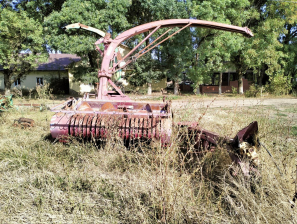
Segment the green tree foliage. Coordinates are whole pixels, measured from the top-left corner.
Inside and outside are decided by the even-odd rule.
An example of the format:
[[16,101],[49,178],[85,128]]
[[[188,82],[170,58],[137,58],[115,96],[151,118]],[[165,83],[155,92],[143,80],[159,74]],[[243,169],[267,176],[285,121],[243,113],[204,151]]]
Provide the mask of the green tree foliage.
[[[145,82],[150,83],[154,81],[160,80],[165,72],[168,77],[178,82],[181,74],[190,56],[189,50],[191,47],[190,37],[189,33],[183,32],[183,35],[178,35],[163,43],[152,51],[150,57],[146,57],[146,60],[141,60],[131,68],[134,69],[135,77],[139,77],[138,83],[143,83]],[[140,0],[133,0],[131,6],[128,11],[128,21],[135,26],[159,20],[182,18],[189,18],[188,8],[190,8],[190,4],[186,1],[166,0],[154,0],[150,1]],[[162,29],[151,36],[145,43],[141,49],[151,43],[158,37],[166,31]],[[132,38],[132,43],[138,43],[150,33],[147,32]],[[148,68],[146,75],[140,75],[140,66],[143,69]],[[176,28],[166,35],[160,41],[167,37],[178,29]],[[185,42],[184,34],[189,39]],[[153,65],[154,69],[150,69]]]
[[33,0],[35,1],[27,0],[17,0],[19,1],[14,1],[14,7],[16,7],[22,10],[27,12],[30,16],[32,19],[32,17],[42,22],[46,16],[50,15],[53,11],[60,11],[62,6],[65,1],[66,0]]
[[[160,66],[158,65],[156,60],[151,60],[151,55],[146,55],[137,60],[134,64],[134,68],[133,70],[129,72],[128,79],[129,83],[135,86],[142,86],[146,84],[147,83],[151,83],[159,78],[163,75],[163,73],[159,68]],[[147,63],[148,60],[151,63]]]
[[[62,27],[69,24],[79,22],[111,33],[113,39],[121,32],[138,25],[158,20],[177,18],[190,18],[220,22],[240,26],[247,26],[253,31],[254,37],[249,39],[239,35],[210,29],[194,28],[186,29],[181,32],[129,66],[134,75],[128,78],[136,85],[140,85],[160,79],[164,73],[176,83],[181,81],[182,72],[187,70],[189,76],[196,85],[208,82],[213,72],[220,72],[225,70],[229,62],[236,67],[239,78],[239,86],[242,87],[242,77],[248,69],[253,69],[258,76],[258,83],[261,84],[264,75],[268,75],[272,86],[278,86],[274,83],[289,82],[291,77],[296,77],[297,51],[296,42],[297,28],[296,24],[297,18],[296,10],[297,4],[289,1],[249,0],[193,0],[189,1],[169,0],[114,0],[110,1],[100,0],[89,0],[85,1],[73,0],[40,0],[30,1],[26,0],[12,1],[0,0],[2,11],[6,10],[17,15],[12,17],[18,18],[20,24],[26,21],[25,17],[36,25],[43,21],[48,49],[68,53],[78,54],[83,60],[73,68],[74,75],[77,80],[89,83],[97,81],[97,72],[100,65],[100,56],[94,48],[94,42],[100,37],[95,34],[84,30],[63,30]],[[147,36],[149,32],[131,38],[125,44],[132,48]],[[151,36],[139,49],[142,49],[156,39],[165,30],[160,30]],[[40,43],[41,49],[36,51],[21,47],[19,52],[43,52],[44,42]],[[162,38],[165,38],[179,28],[175,28]],[[36,37],[42,37],[42,27],[40,32]],[[0,46],[6,46],[3,40]],[[12,60],[10,67],[16,63]],[[16,37],[22,34],[16,33]],[[238,90],[242,94],[242,88]]]
[[14,10],[10,7],[3,7],[0,4],[0,65],[3,67],[5,91],[9,95],[11,84],[18,79],[24,78],[29,71],[37,67],[39,63],[46,62],[48,54],[45,49],[45,43],[43,37],[43,28],[39,21],[29,17],[28,13],[26,11],[18,10]]
[[[193,45],[196,50],[196,54],[200,55],[195,60],[200,60],[204,65],[205,74],[211,75],[215,71],[220,72],[226,69],[226,62],[230,61],[234,64],[235,62],[238,73],[242,73],[241,70],[245,70],[249,67],[242,63],[242,62],[238,64],[238,56],[240,59],[241,52],[245,52],[245,48],[249,48],[249,43],[247,39],[241,35],[228,33],[220,31],[208,29],[196,29],[194,32],[196,38],[194,38]],[[232,0],[223,0],[221,1],[217,0],[203,1],[197,0],[199,1],[193,1],[192,17],[199,19],[213,21],[229,24],[240,26],[245,26],[248,20],[254,16],[254,9],[250,7],[250,2],[247,0],[240,1]],[[197,68],[197,62],[192,62],[193,66]],[[195,77],[192,81],[196,82]],[[199,71],[199,69],[194,69],[195,71]],[[194,75],[190,76],[194,78]]]
[[101,57],[95,49],[94,43],[100,38],[97,34],[83,30],[69,30],[65,31],[63,27],[69,24],[78,22],[111,33],[114,38],[120,31],[121,31],[126,29],[129,25],[125,16],[129,2],[128,0],[121,1],[119,0],[110,2],[103,0],[88,1],[68,0],[62,6],[61,11],[55,11],[45,18],[45,27],[47,35],[46,39],[52,50],[57,50],[66,53],[76,54],[82,58],[81,63],[73,68],[74,79],[88,83],[93,83],[98,81],[97,75]]
[[288,79],[293,78],[293,87],[295,88],[297,87],[296,83],[297,73],[297,20],[297,2],[284,1],[282,2],[275,2],[271,7],[274,11],[278,18],[284,22],[279,24],[281,24],[283,29],[280,33],[279,41],[283,44],[283,52],[285,56],[282,65],[284,69],[284,75]]
[[[201,29],[197,31],[197,37],[195,45],[200,59],[205,65],[205,72],[212,68],[218,72],[222,71],[224,62],[229,61],[234,65],[239,76],[239,93],[243,93],[242,78],[248,69],[253,69],[258,76],[258,83],[261,84],[264,74],[268,75],[270,82],[275,82],[280,83],[280,80],[289,80],[289,77],[296,73],[296,59],[294,50],[295,48],[294,40],[296,33],[296,4],[292,6],[291,2],[256,0],[234,1],[230,0],[222,1],[193,1],[193,6],[192,15],[194,18],[214,21],[241,26],[247,26],[254,32],[254,37],[249,39],[243,37],[239,35],[233,35],[228,38],[224,38],[224,34],[219,31]],[[280,78],[280,76],[288,76],[287,78]]]
[[161,49],[162,61],[162,65],[166,70],[167,75],[174,83],[174,94],[178,94],[178,87],[179,83],[182,79],[182,73],[189,67],[189,63],[194,56],[194,53],[192,47],[190,31],[188,28],[188,30],[184,30],[179,33],[173,37],[164,44]]
[[234,51],[240,47],[239,43],[234,41],[233,34],[225,32],[221,34],[217,34],[216,38],[209,37],[200,43],[200,45],[196,52],[196,57],[193,61],[192,65],[189,71],[189,77],[194,82],[193,86],[196,93],[199,94],[199,85],[204,84],[208,84],[213,76],[214,72],[223,72],[231,66],[229,62],[231,56],[231,52]]

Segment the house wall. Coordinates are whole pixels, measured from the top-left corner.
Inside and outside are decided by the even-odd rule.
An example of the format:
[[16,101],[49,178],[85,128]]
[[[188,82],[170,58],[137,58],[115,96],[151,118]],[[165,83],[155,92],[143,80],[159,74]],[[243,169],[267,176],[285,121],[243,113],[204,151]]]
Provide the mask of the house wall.
[[70,94],[73,95],[79,94],[80,95],[87,92],[94,92],[95,90],[94,86],[92,85],[85,84],[80,82],[75,82],[74,79],[73,75],[70,70],[68,74],[69,82]]
[[[43,81],[49,82],[51,78],[68,78],[68,72],[66,71],[31,71],[30,73],[23,78],[21,78],[21,83],[20,87],[23,89],[32,89],[36,88],[37,78],[43,78]],[[3,90],[4,90],[4,76],[3,72],[0,72],[0,89]],[[15,87],[13,83],[11,87],[12,88],[14,88]]]
[[[205,93],[218,93],[219,91],[219,86],[200,86],[200,91],[202,94]],[[230,81],[230,85],[228,86],[222,86],[222,93],[231,93],[232,91],[232,87],[234,87],[238,89],[238,81]],[[249,81],[248,80],[243,78],[243,90],[244,92],[249,89],[250,85]]]

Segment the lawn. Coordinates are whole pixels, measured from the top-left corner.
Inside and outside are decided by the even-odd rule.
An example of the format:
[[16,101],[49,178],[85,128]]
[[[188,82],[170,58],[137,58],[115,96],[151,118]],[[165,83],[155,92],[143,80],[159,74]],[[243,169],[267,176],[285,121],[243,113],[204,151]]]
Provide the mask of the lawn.
[[[284,104],[269,106],[258,105],[254,106],[237,106],[212,108],[203,103],[204,98],[198,98],[190,101],[188,105],[173,108],[175,121],[198,121],[203,128],[225,135],[233,137],[239,130],[255,120],[259,122],[259,137],[273,155],[275,163],[279,166],[283,176],[278,171],[273,161],[263,147],[259,153],[261,161],[260,167],[261,177],[247,178],[239,174],[233,177],[229,171],[231,163],[223,146],[212,153],[207,153],[204,157],[185,159],[184,155],[179,149],[179,141],[177,137],[171,146],[162,148],[157,144],[152,147],[141,145],[126,149],[120,139],[114,138],[102,144],[73,139],[69,143],[64,144],[51,139],[49,127],[51,117],[53,113],[48,110],[41,111],[37,108],[29,108],[19,107],[0,114],[0,223],[155,223],[159,222],[176,223],[297,223],[296,208],[291,208],[291,202],[295,191],[297,106]],[[14,120],[22,117],[35,119],[35,127],[24,129],[12,126]],[[34,103],[45,103],[34,99]],[[172,98],[173,102],[181,99]]]

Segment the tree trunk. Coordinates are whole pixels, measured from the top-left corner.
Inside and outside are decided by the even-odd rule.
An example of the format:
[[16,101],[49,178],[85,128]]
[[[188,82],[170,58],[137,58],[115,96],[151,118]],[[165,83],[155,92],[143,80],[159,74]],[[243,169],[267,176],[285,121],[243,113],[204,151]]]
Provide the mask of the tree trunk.
[[200,95],[200,86],[201,85],[197,84],[198,88],[197,86],[196,93],[198,95]]
[[241,71],[239,71],[238,74],[238,92],[239,94],[243,94],[243,75]]
[[147,94],[150,95],[152,94],[152,88],[151,83],[148,83],[148,90]]
[[259,72],[258,77],[258,83],[261,88],[263,84],[263,73],[264,73],[262,69],[259,69],[258,74]]
[[222,72],[220,72],[219,79],[219,95],[223,94],[222,93]]
[[179,83],[176,81],[174,81],[174,95],[179,95]]
[[8,70],[4,70],[4,83],[5,91],[5,95],[10,95],[10,89],[12,84],[10,79],[10,75]]

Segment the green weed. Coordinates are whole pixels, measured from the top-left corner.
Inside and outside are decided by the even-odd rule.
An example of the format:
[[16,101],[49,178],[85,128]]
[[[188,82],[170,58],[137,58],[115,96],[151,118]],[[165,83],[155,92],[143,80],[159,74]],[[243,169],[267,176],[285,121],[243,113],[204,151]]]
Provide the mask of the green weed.
[[293,126],[292,129],[292,134],[293,136],[297,136],[297,126]]

